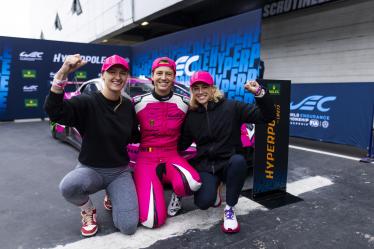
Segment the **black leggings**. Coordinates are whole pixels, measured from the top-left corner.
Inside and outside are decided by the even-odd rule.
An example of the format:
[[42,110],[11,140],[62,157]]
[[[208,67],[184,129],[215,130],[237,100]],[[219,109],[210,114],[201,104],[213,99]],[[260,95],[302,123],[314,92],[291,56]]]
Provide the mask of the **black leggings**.
[[246,162],[243,156],[238,154],[234,154],[229,160],[228,163],[224,169],[218,172],[214,176],[212,173],[204,172],[199,172],[202,183],[201,187],[198,191],[194,193],[194,199],[195,205],[199,208],[203,210],[207,209],[212,206],[215,202],[217,194],[217,188],[221,181],[226,184],[226,201],[227,205],[231,206],[235,206],[237,203],[247,175],[247,167]]

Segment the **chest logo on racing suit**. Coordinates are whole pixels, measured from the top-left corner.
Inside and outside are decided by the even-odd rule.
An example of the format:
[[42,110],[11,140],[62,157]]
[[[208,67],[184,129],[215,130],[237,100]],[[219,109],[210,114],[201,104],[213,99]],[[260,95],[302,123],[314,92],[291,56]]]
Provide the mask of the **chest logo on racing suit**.
[[149,122],[150,126],[153,127],[154,125],[154,120],[152,118]]

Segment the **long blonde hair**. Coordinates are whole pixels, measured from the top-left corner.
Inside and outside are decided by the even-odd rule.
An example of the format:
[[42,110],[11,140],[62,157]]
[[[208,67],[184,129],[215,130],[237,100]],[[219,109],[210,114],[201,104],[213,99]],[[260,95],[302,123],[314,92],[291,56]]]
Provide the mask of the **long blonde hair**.
[[[212,102],[216,103],[225,96],[224,95],[216,86],[210,86],[210,87],[213,92],[213,93],[209,101],[214,101]],[[190,107],[191,110],[195,110],[197,109],[199,104],[191,90]]]

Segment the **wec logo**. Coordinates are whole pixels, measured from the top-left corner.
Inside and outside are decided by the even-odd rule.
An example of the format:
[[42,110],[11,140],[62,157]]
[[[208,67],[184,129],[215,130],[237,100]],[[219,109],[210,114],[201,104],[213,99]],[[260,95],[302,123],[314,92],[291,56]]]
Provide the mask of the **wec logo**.
[[290,104],[290,110],[297,110],[297,109],[301,110],[312,111],[316,108],[321,112],[326,112],[330,110],[330,108],[328,107],[322,106],[327,102],[334,101],[336,100],[336,96],[330,96],[324,97],[320,95],[314,95],[306,98],[299,103],[294,105],[292,101]]
[[40,52],[36,51],[29,53],[27,53],[24,51],[19,54],[19,59],[22,61],[33,61],[42,60],[42,56],[44,53],[45,52]]
[[192,63],[198,61],[200,56],[199,55],[195,55],[193,56],[185,56],[179,57],[176,61],[176,77],[181,76],[185,73],[187,76],[191,76],[193,72],[193,71],[190,70],[190,67]]

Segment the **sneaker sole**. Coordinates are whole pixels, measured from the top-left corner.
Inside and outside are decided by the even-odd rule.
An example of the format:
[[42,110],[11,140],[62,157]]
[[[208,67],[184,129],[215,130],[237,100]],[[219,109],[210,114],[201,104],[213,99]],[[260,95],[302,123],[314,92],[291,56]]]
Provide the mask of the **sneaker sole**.
[[81,235],[85,237],[91,237],[95,235],[98,231],[98,228],[96,228],[93,232],[89,233],[83,233],[81,230]]
[[223,224],[221,224],[221,228],[222,232],[230,234],[237,233],[240,231],[240,225],[238,224],[237,228],[233,229],[225,229]]

